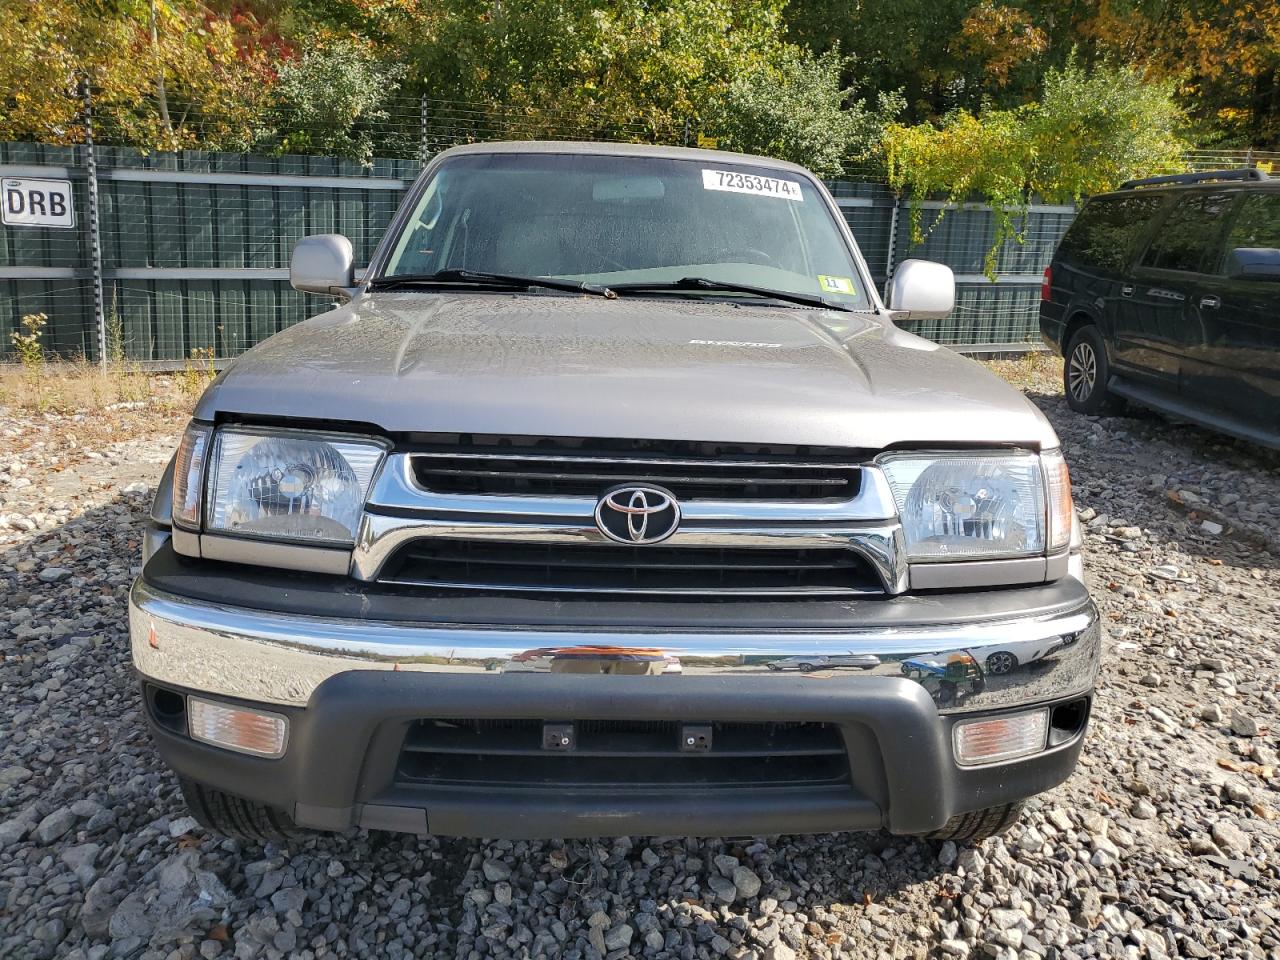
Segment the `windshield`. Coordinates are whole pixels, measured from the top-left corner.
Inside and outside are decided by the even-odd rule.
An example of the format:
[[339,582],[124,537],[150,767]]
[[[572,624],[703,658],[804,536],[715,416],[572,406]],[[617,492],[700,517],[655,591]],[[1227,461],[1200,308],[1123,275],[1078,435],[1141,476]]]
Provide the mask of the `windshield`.
[[826,202],[810,178],[787,171],[727,162],[602,155],[529,153],[461,156],[445,161],[430,180],[403,231],[395,239],[382,277],[425,275],[454,270],[581,280],[599,284],[672,283],[687,277],[821,296],[849,307],[871,309],[856,267]]

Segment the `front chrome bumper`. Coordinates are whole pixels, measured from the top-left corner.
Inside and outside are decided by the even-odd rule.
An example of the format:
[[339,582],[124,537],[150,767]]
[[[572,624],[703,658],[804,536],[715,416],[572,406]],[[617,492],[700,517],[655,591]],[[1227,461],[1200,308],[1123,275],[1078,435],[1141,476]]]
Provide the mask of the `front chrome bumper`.
[[961,625],[931,624],[831,631],[731,631],[526,629],[313,618],[195,601],[155,589],[139,579],[130,595],[130,631],[134,663],[141,674],[157,683],[255,702],[305,707],[320,684],[351,671],[407,671],[439,675],[510,676],[533,674],[652,677],[655,684],[679,684],[685,677],[809,677],[816,683],[840,685],[856,698],[860,680],[870,677],[906,678],[922,685],[943,715],[1035,704],[1091,691],[1100,659],[1101,633],[1096,610],[1091,602],[1052,616],[1001,619]]

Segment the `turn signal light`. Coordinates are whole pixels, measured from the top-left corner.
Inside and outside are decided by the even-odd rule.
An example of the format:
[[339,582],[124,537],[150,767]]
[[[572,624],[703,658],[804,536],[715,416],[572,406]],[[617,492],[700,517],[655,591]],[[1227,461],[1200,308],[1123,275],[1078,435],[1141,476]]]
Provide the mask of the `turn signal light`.
[[953,727],[953,740],[956,759],[959,764],[967,766],[1007,761],[1039,753],[1046,748],[1048,725],[1048,711],[1042,710],[978,720],[961,721]]
[[211,701],[195,697],[188,697],[188,719],[190,736],[195,740],[256,756],[275,758],[283,756],[288,735],[288,719],[280,715]]

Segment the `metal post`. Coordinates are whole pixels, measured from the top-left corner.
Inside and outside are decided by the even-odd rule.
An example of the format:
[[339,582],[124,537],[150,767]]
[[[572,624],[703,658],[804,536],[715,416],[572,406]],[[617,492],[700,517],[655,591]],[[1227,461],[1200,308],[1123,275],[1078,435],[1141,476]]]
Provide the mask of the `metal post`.
[[893,274],[897,228],[897,224],[900,206],[900,199],[895,196],[893,202],[887,242],[886,261],[886,277],[884,291],[884,296],[888,298],[891,278]]
[[428,117],[427,96],[424,92],[420,99],[420,159],[424,167],[430,159],[430,153],[428,139]]
[[101,239],[98,184],[93,129],[92,100],[90,84],[86,79],[83,85],[86,166],[87,177],[91,264],[94,290],[94,311],[97,330],[99,361],[104,373],[107,368],[108,360],[101,246]]

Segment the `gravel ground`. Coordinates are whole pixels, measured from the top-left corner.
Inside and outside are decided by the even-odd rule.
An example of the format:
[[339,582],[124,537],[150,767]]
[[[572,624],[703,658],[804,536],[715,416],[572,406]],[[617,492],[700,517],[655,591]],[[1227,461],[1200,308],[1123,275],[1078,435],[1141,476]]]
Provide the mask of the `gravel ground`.
[[1071,414],[1041,379],[1026,386],[1062,434],[1087,535],[1089,576],[1110,632],[1093,726],[1081,766],[1071,781],[1034,802],[1031,814],[1005,837],[962,849],[879,834],[722,840],[634,838],[594,843],[455,841],[361,832],[311,839],[286,849],[240,845],[209,836],[189,819],[144,730],[127,651],[124,598],[138,561],[138,526],[181,419],[170,411],[34,417],[0,409],[0,869],[0,957],[472,957],[872,958],[1280,957],[1278,713],[1280,624],[1280,461],[1253,448],[1147,415],[1093,420]]

